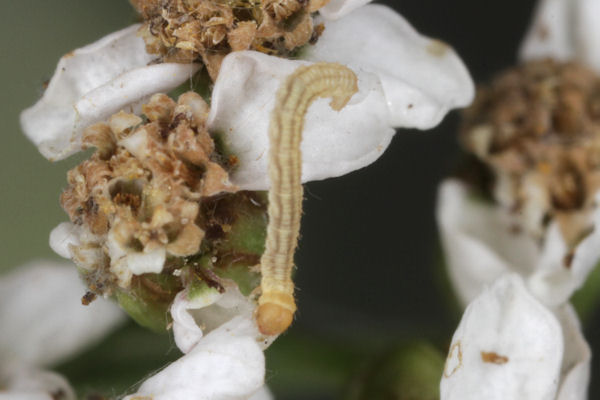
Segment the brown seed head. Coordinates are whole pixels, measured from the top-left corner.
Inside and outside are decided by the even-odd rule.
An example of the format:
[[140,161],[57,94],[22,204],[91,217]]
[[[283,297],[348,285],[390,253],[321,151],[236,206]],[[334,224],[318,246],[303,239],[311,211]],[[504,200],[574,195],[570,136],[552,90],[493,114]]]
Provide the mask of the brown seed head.
[[[87,129],[84,135],[84,145],[97,147],[98,152],[68,173],[69,186],[61,195],[61,203],[74,223],[93,236],[73,252],[82,254],[78,259],[81,267],[91,271],[106,267],[107,261],[113,271],[118,260],[110,259],[117,246],[120,258],[125,253],[148,253],[163,248],[169,256],[182,257],[196,254],[205,235],[198,223],[199,201],[204,197],[238,190],[228,181],[228,175],[224,168],[213,160],[214,145],[206,127],[208,105],[197,93],[182,94],[176,103],[164,94],[155,94],[143,108],[148,121],[146,123],[138,116],[121,111],[110,118],[108,123],[97,124]],[[120,286],[127,287],[132,276],[116,272]],[[83,250],[88,248],[100,249],[100,253]]]
[[310,1],[304,0],[235,0],[221,1],[209,0],[205,1],[175,0],[132,0],[132,4],[145,20],[139,34],[144,38],[148,52],[160,55],[164,61],[188,63],[201,61],[205,64],[213,81],[217,76],[221,61],[230,51],[253,50],[281,56],[288,56],[297,48],[320,36],[315,34],[311,14],[326,4],[327,0]]
[[472,107],[466,111],[461,136],[462,144],[467,151],[475,155],[492,173],[496,180],[492,195],[500,203],[518,213],[528,209],[528,205],[536,202],[535,208],[541,211],[533,231],[542,232],[549,219],[557,218],[569,243],[575,243],[588,226],[578,226],[585,218],[580,218],[582,214],[589,214],[594,207],[594,196],[600,186],[600,80],[591,70],[574,63],[561,63],[551,60],[529,62],[500,74],[490,85],[480,89]]

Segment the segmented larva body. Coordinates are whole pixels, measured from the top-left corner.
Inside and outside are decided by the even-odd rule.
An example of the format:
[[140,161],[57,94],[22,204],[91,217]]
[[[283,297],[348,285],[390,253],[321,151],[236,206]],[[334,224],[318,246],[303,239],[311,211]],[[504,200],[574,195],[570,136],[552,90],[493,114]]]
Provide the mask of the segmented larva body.
[[272,114],[269,132],[270,143],[269,160],[269,176],[271,183],[268,208],[269,222],[267,229],[266,247],[261,259],[261,293],[256,314],[257,325],[262,333],[268,335],[276,335],[286,330],[292,322],[296,307],[294,296],[294,285],[291,278],[293,259],[299,232],[302,209],[303,190],[301,182],[302,168],[302,160],[300,146],[305,115],[312,102],[319,98],[332,97],[330,105],[336,112],[343,108],[353,95],[358,91],[357,78],[353,71],[341,65],[333,63],[318,63],[312,65],[299,67],[278,90],[276,104]]

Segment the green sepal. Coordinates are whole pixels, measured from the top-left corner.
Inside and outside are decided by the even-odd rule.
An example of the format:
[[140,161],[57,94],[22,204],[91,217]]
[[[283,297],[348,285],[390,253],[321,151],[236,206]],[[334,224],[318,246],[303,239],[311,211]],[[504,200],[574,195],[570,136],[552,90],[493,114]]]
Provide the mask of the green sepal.
[[[260,256],[265,251],[266,229],[268,221],[266,212],[263,208],[251,205],[249,202],[241,202],[237,207],[237,212],[238,216],[236,220],[231,226],[231,230],[228,232],[226,241],[222,241],[217,247],[219,252],[224,253],[247,253]],[[267,204],[267,192],[254,192],[254,196],[259,199],[263,204]]]
[[179,279],[171,275],[163,274],[145,274],[138,276],[134,276],[132,280],[131,287],[127,290],[117,289],[115,292],[115,297],[120,306],[140,325],[158,333],[166,332],[167,328],[171,321],[169,310],[173,300],[182,287]]
[[216,273],[219,277],[232,280],[237,284],[240,291],[244,296],[249,296],[260,284],[261,277],[260,273],[249,270],[248,265],[241,263],[233,263],[226,268],[217,270]]

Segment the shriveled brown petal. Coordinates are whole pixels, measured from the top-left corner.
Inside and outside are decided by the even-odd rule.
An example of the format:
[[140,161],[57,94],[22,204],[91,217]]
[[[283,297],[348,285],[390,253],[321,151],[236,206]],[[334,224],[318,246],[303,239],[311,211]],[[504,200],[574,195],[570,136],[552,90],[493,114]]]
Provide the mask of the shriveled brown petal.
[[292,32],[287,33],[287,32],[283,35],[285,43],[285,46],[288,50],[292,50],[297,47],[301,46],[307,43],[311,39],[314,30],[313,23],[312,19],[309,14],[305,14],[301,21]]
[[238,24],[237,28],[236,28],[228,33],[228,42],[231,47],[232,51],[237,51],[248,50],[254,39],[256,35],[257,25],[255,21],[243,21]]
[[238,190],[237,187],[230,183],[228,174],[221,166],[213,162],[211,162],[206,165],[205,179],[203,180],[202,191],[203,196],[212,196],[219,193],[226,192],[234,192]]
[[203,230],[193,223],[189,223],[183,227],[176,240],[167,245],[167,251],[173,255],[182,257],[196,254],[199,250],[201,241],[202,241],[205,235]]
[[121,138],[129,133],[131,129],[142,123],[142,119],[134,114],[128,113],[121,111],[109,118],[109,124],[110,128],[117,138]]
[[176,104],[170,97],[164,94],[156,94],[151,97],[149,102],[141,107],[143,112],[147,117],[151,121],[156,121],[160,123],[166,123],[170,119]]
[[82,139],[83,149],[87,149],[89,147],[94,147],[98,150],[100,158],[107,158],[114,153],[116,146],[115,138],[109,126],[105,123],[101,122],[90,126],[83,131]]

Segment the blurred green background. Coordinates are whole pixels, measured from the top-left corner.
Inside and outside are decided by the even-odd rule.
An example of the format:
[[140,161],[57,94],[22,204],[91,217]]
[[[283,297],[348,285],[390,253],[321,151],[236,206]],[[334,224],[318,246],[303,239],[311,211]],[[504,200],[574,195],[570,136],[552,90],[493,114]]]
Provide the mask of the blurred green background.
[[[373,371],[398,371],[398,364],[415,359],[406,348],[424,352],[431,365],[438,366],[460,316],[452,306],[439,262],[434,214],[436,186],[453,168],[457,152],[455,134],[458,117],[453,113],[437,129],[427,132],[400,132],[384,156],[370,167],[338,179],[307,185],[300,250],[297,256],[299,312],[292,330],[272,345],[267,354],[267,382],[279,399],[390,398],[400,398],[380,388],[377,379],[362,387],[360,381],[373,376]],[[19,111],[35,103],[61,55],[135,22],[137,17],[126,0],[2,0],[0,47],[2,51],[2,144],[0,148],[0,232],[1,268],[10,268],[36,258],[57,258],[48,247],[49,231],[67,217],[58,205],[58,195],[66,185],[65,172],[79,161],[73,158],[57,163],[47,162],[21,133],[18,122]],[[495,72],[514,63],[517,45],[527,24],[533,1],[482,2],[475,0],[407,0],[401,2],[387,1],[424,33],[444,39],[456,48],[477,81],[488,80]],[[129,323],[89,352],[59,367],[82,393],[119,394],[179,354],[171,337],[151,334]],[[597,322],[586,329],[592,343],[598,338]],[[423,344],[406,347],[415,338],[430,341],[438,350]],[[437,378],[425,367],[423,376]],[[390,361],[389,354],[402,355]],[[367,386],[370,395],[361,392]]]

